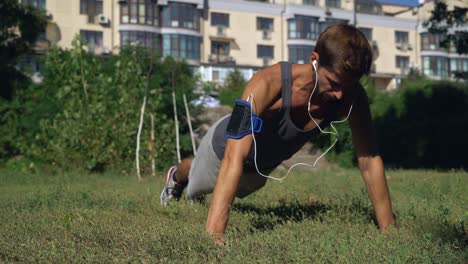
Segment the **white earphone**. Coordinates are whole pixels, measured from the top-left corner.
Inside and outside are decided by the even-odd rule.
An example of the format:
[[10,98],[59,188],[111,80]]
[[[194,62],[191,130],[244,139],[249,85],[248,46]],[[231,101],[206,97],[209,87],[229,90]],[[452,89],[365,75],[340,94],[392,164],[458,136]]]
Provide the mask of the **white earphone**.
[[[335,123],[341,123],[346,121],[349,117],[353,107],[353,103],[349,110],[348,114],[345,119],[338,121],[334,121],[330,122],[330,126],[335,131],[324,131],[311,115],[310,110],[312,97],[317,87],[318,83],[317,64],[317,60],[313,60],[312,65],[314,69],[315,75],[315,84],[308,101],[308,114],[310,118],[317,126],[321,133],[326,134],[330,134],[335,136],[335,140],[331,146],[315,160],[314,164],[312,165],[305,163],[297,163],[291,166],[288,170],[285,176],[279,178],[273,177],[269,175],[265,175],[259,171],[257,163],[257,149],[255,136],[253,131],[251,132],[254,143],[254,161],[255,167],[257,171],[261,176],[275,180],[281,181],[285,179],[289,174],[292,169],[296,166],[302,165],[310,167],[315,168],[318,161],[326,155],[328,151],[329,151],[334,147],[338,140],[338,132],[333,125]],[[252,107],[254,107],[254,100],[253,95],[251,92],[247,99],[250,104],[250,99],[252,99]],[[251,109],[251,127],[253,127],[253,112]]]

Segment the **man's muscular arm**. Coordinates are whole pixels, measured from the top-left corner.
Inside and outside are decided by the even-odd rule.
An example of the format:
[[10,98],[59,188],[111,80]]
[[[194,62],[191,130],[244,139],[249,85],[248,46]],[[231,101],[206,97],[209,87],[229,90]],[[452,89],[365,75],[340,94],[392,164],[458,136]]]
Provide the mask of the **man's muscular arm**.
[[367,188],[368,194],[374,208],[380,230],[384,233],[390,225],[395,225],[392,209],[390,194],[384,172],[384,165],[381,157],[378,152],[377,147],[372,129],[372,124],[367,95],[361,86],[360,91],[354,103],[354,108],[351,114],[349,122],[352,133],[352,138],[356,151],[359,167]]
[[[223,235],[226,229],[228,221],[230,206],[234,199],[243,169],[243,164],[250,150],[252,143],[252,136],[248,135],[238,140],[232,139],[228,139],[223,160],[222,161],[218,175],[217,182],[213,194],[207,219],[206,232],[214,237],[215,242],[219,243],[223,241]],[[263,114],[277,99],[281,89],[280,68],[279,63],[261,71],[254,75],[247,85],[241,99],[246,99],[251,93],[253,97],[252,105],[255,114],[259,116]]]

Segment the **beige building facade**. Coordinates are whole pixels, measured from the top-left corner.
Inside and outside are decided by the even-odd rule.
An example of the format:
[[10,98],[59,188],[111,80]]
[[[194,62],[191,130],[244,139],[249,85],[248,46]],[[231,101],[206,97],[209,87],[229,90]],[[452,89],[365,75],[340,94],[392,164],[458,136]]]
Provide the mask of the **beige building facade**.
[[[153,48],[164,56],[170,55],[187,61],[205,81],[222,82],[232,69],[239,69],[247,80],[256,72],[263,67],[285,60],[295,63],[309,63],[309,56],[314,49],[319,35],[327,26],[338,23],[347,23],[355,25],[362,30],[370,42],[374,52],[374,61],[371,75],[376,86],[383,89],[395,89],[401,79],[413,68],[434,79],[451,78],[453,69],[457,70],[468,71],[468,56],[456,54],[453,49],[443,49],[439,47],[438,38],[427,33],[421,23],[429,17],[434,5],[434,1],[427,1],[423,4],[412,6],[381,3],[372,3],[372,1],[356,2],[352,0],[271,0],[267,1],[221,0],[22,0],[22,2],[38,6],[47,12],[49,21],[44,41],[48,44],[68,48],[76,35],[87,41],[89,50],[98,54],[109,55],[118,53],[120,47],[127,45],[141,45]],[[449,7],[457,6],[468,7],[467,1],[454,0],[449,2]]]

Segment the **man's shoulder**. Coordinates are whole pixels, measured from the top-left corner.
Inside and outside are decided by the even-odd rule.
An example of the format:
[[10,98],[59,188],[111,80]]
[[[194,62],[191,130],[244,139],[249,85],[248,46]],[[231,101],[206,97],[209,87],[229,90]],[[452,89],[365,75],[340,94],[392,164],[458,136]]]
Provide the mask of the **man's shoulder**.
[[281,68],[280,63],[276,63],[276,64],[266,67],[262,69],[255,73],[251,79],[251,82],[261,82],[267,86],[268,87],[272,87],[281,86]]

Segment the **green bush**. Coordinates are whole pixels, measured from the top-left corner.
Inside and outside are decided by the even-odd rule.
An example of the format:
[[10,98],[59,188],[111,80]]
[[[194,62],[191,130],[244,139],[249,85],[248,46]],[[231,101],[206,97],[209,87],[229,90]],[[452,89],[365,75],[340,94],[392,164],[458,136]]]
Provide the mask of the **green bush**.
[[[21,154],[32,160],[68,168],[82,167],[94,171],[101,171],[107,168],[132,168],[135,157],[136,136],[139,122],[140,111],[144,95],[148,95],[144,125],[141,136],[141,157],[143,168],[149,167],[149,148],[150,120],[149,113],[153,113],[155,120],[155,150],[158,168],[164,167],[175,162],[175,133],[172,119],[173,111],[171,91],[175,89],[177,97],[179,120],[185,115],[182,98],[182,93],[186,94],[188,101],[194,98],[193,92],[196,82],[188,66],[171,58],[163,59],[154,57],[152,74],[148,75],[151,59],[151,55],[148,50],[140,48],[121,50],[120,55],[109,58],[99,58],[86,52],[79,40],[75,39],[71,50],[52,49],[47,53],[43,84],[32,85],[4,107],[7,115],[1,119],[6,124],[1,128],[14,130],[18,137],[3,139],[11,148],[1,154],[4,159],[16,154]],[[181,132],[186,133],[186,125],[181,125]],[[183,148],[184,154],[192,150]]]
[[417,168],[468,168],[468,161],[465,157],[465,152],[468,147],[468,139],[464,135],[468,128],[466,120],[468,113],[468,88],[465,84],[446,81],[405,81],[395,94],[378,97],[372,107],[381,153],[385,161],[389,164],[400,167]]
[[[377,93],[371,89],[366,89],[369,96],[371,111],[377,136],[380,152],[387,166],[410,168],[439,168],[443,169],[468,167],[468,161],[465,157],[465,151],[468,147],[468,138],[464,137],[464,132],[468,130],[468,124],[465,120],[468,115],[468,89],[466,84],[446,81],[420,80],[405,80],[395,93],[381,92]],[[349,166],[356,163],[353,146],[351,142],[351,131],[346,124],[337,126],[340,137],[335,147],[327,157],[343,166]],[[334,141],[334,136],[320,136],[317,145],[324,150]]]
[[242,73],[236,69],[234,71],[230,72],[225,81],[224,85],[221,89],[219,96],[219,99],[222,105],[233,106],[236,99],[240,99],[247,83],[243,77]]

